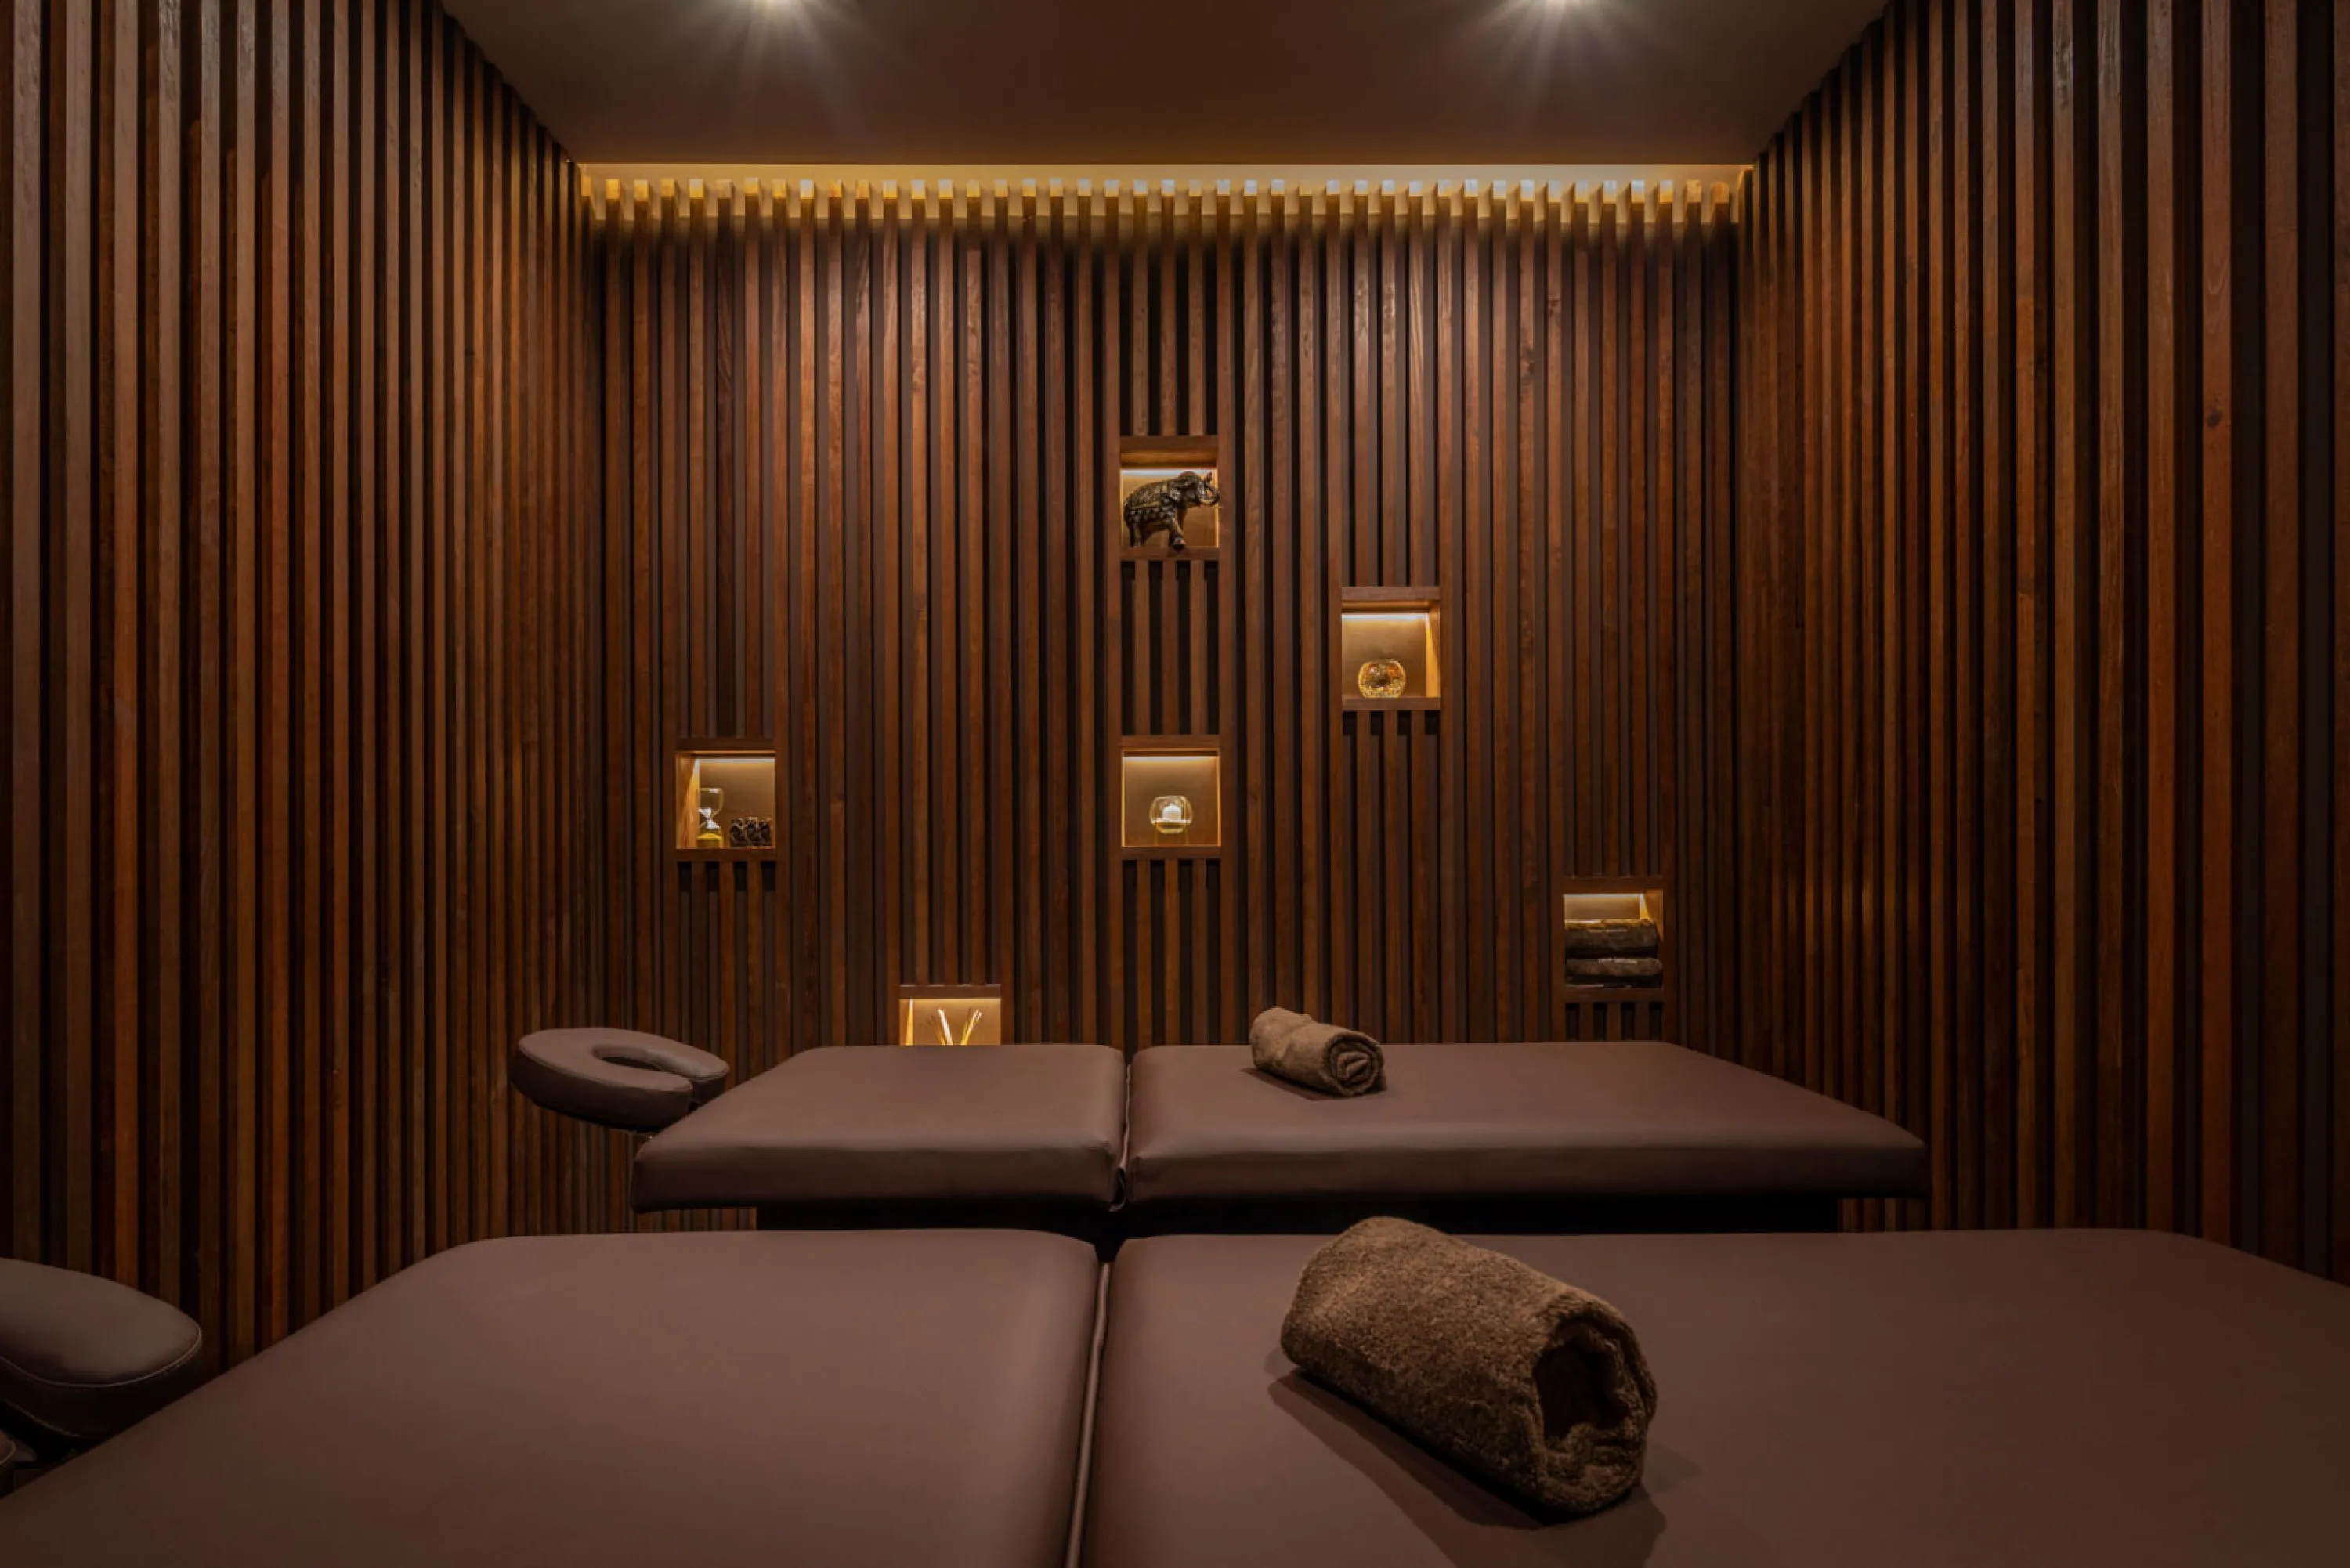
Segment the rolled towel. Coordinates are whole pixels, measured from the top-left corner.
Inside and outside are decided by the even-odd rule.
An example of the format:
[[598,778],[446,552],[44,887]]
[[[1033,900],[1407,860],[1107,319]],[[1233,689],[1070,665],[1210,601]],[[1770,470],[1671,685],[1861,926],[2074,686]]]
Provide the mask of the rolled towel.
[[1353,1398],[1426,1446],[1519,1496],[1550,1510],[1587,1514],[1619,1501],[1638,1483],[1658,1391],[1633,1329],[1612,1305],[1509,1258],[1399,1219],[1366,1220],[1321,1249],[1307,1264],[1282,1332],[1282,1351],[1305,1372]]
[[1305,1014],[1273,1008],[1258,1015],[1250,1027],[1250,1043],[1253,1064],[1260,1070],[1310,1089],[1347,1098],[1382,1088],[1385,1061],[1378,1043],[1360,1033],[1316,1022]]
[[1652,919],[1571,921],[1566,924],[1565,950],[1569,956],[1577,958],[1637,957],[1653,955],[1660,950],[1660,930]]

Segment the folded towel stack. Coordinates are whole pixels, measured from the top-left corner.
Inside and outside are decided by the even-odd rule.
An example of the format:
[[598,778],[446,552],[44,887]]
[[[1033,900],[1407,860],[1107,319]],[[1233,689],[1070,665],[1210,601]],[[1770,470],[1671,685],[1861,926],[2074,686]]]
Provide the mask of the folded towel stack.
[[1662,977],[1659,927],[1650,919],[1569,921],[1565,932],[1566,970],[1569,979],[1578,984],[1597,985],[1653,984]]
[[1315,1021],[1306,1014],[1274,1008],[1259,1014],[1250,1028],[1250,1043],[1253,1064],[1258,1069],[1304,1087],[1348,1098],[1379,1089],[1384,1084],[1384,1060],[1379,1044],[1363,1033]]
[[1570,958],[1567,961],[1567,971],[1571,979],[1590,983],[1629,983],[1659,979],[1663,971],[1662,961],[1653,958]]
[[1283,1329],[1281,1349],[1295,1365],[1451,1460],[1545,1509],[1589,1513],[1621,1501],[1638,1483],[1658,1391],[1636,1335],[1615,1307],[1515,1261],[1397,1219],[1364,1220],[1319,1251],[1308,1263]]

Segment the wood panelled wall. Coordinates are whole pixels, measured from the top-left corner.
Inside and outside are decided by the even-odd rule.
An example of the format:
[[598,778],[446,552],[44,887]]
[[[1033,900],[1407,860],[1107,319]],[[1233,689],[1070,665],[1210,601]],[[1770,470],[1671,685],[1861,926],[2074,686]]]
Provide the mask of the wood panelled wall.
[[431,0],[7,0],[0,8],[0,617],[5,617],[6,967],[0,969],[0,1117],[8,1189],[0,1231],[5,1252],[114,1275],[192,1311],[220,1357],[235,1361],[425,1251],[476,1236],[569,1221],[555,1144],[578,1136],[520,1114],[502,1086],[512,1036],[546,1013],[567,962],[567,824],[593,782],[567,767],[577,608],[564,599],[562,531],[583,500],[585,212],[567,161]]
[[2326,0],[1902,0],[1763,155],[1749,231],[1736,827],[1742,877],[1754,897],[1737,929],[1743,1056],[1902,1119],[1934,1147],[1934,1224],[2141,1223],[2197,1232],[2350,1280],[2350,550],[2344,549],[2350,399],[2350,19]]
[[[609,191],[599,203],[603,528],[579,559],[598,659],[579,670],[599,772],[629,785],[588,802],[602,1015],[707,1044],[753,1073],[801,1045],[885,1039],[893,985],[1003,982],[1011,1035],[1121,1045],[1241,1038],[1250,1012],[1277,1001],[1352,1019],[1390,1038],[1469,1039],[1666,1030],[1661,1007],[1576,1005],[1563,992],[1558,897],[1569,875],[1674,873],[1677,804],[1700,800],[1728,742],[1729,707],[1674,677],[1678,659],[1725,653],[1729,630],[1700,590],[1729,551],[1737,251],[1727,189],[1126,192],[965,186],[837,191],[717,185]],[[783,758],[776,862],[679,865],[669,852],[669,746],[681,737],[779,736]],[[1347,585],[1442,587],[1445,705],[1436,715],[1342,712],[1336,612]],[[1210,433],[1222,441],[1226,540],[1213,561],[1121,563],[1116,484],[1120,436]],[[1120,735],[1208,733],[1222,739],[1226,848],[1214,859],[1123,859],[1115,807]],[[1702,993],[1708,945],[1690,943],[1684,982]]]

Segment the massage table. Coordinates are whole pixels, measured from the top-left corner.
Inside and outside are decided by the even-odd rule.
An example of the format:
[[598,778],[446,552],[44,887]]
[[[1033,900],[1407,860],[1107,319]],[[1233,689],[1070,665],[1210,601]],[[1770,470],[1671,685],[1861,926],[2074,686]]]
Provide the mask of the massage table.
[[1667,1044],[1632,1043],[1389,1045],[1386,1090],[1349,1101],[1315,1095],[1253,1070],[1244,1047],[1160,1047],[1138,1054],[1129,1069],[1115,1051],[1078,1044],[822,1049],[805,1053],[702,1106],[645,1143],[636,1156],[630,1199],[639,1210],[751,1206],[771,1229],[987,1224],[1047,1229],[1085,1237],[1109,1251],[1124,1235],[1183,1231],[1335,1231],[1369,1213],[1402,1214],[1451,1228],[1514,1231],[1833,1229],[1842,1198],[1923,1195],[1929,1176],[1924,1145],[1892,1123],[1774,1078]]
[[334,1568],[639,1568],[672,1562],[704,1568],[1059,1568],[1069,1547],[1101,1272],[1089,1250],[1061,1236],[967,1231],[940,1233],[687,1234],[514,1240],[465,1246],[411,1268],[132,1429],[0,1501],[0,1563],[28,1567]]
[[1892,1123],[1782,1080],[1671,1044],[1651,1042],[1387,1045],[1385,1090],[1347,1100],[1310,1093],[1253,1070],[1245,1047],[1162,1047],[1139,1052],[1132,1064],[1126,1181],[1128,1233],[1253,1231],[1332,1231],[1375,1213],[1417,1218],[1448,1230],[1565,1231],[1833,1230],[1842,1198],[1923,1196],[1929,1178],[1924,1144]]
[[1045,1568],[1066,1562],[1075,1519],[1089,1568],[1758,1568],[2336,1567],[2350,1539],[2336,1496],[2350,1459],[2350,1290],[2202,1242],[2124,1232],[1500,1237],[1487,1242],[1612,1301],[1636,1326],[1661,1391],[1642,1487],[1614,1510],[1575,1522],[1535,1518],[1291,1367],[1278,1348],[1282,1319],[1316,1238],[1267,1235],[1140,1238],[1104,1273],[1081,1242],[1032,1232],[908,1231],[564,1237],[475,1244],[419,1265],[0,1504],[0,1563],[55,1565],[641,1568],[647,1563],[873,1568]]
[[1283,1316],[1316,1237],[1167,1237],[1129,1241],[1112,1270],[1084,1560],[1089,1568],[1501,1568],[1570,1563],[1580,1568],[2336,1568],[2350,1559],[2340,1481],[2350,1469],[2350,1290],[2208,1243],[2145,1232],[1504,1237],[1486,1242],[1611,1301],[1638,1333],[1660,1391],[1643,1486],[1616,1509],[1575,1522],[1534,1519],[1330,1391],[1304,1380],[1277,1349]]
[[766,1229],[810,1229],[952,1225],[1014,1226],[1094,1236],[1118,1201],[1125,1123],[1125,1071],[1119,1054],[1098,1046],[1061,1044],[972,1047],[847,1047],[805,1051],[712,1102],[644,1144],[635,1157],[630,1197],[639,1212],[700,1207],[755,1207]]

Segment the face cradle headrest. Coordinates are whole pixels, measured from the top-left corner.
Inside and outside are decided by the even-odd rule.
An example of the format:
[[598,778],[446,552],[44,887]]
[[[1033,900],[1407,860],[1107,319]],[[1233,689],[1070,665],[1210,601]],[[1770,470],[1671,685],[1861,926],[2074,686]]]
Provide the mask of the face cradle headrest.
[[671,1039],[628,1031],[576,1029],[543,1031],[526,1037],[518,1044],[509,1070],[509,1083],[541,1107],[600,1125],[635,1132],[652,1132],[671,1125],[722,1091],[731,1070],[723,1059]]

